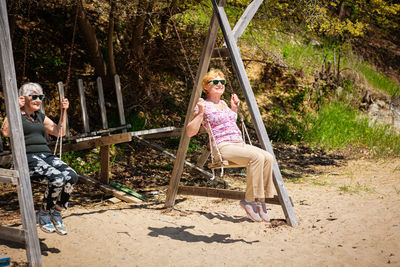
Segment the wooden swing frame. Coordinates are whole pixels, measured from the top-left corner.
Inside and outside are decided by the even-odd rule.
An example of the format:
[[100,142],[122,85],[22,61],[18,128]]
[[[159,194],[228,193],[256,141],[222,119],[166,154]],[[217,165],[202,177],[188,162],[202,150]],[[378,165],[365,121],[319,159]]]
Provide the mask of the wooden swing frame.
[[293,209],[293,205],[284,185],[281,173],[278,165],[269,139],[253,92],[241,57],[240,51],[236,43],[239,37],[247,26],[257,10],[263,1],[261,0],[254,0],[248,7],[235,27],[234,31],[232,31],[227,17],[224,8],[226,0],[211,0],[214,11],[211,20],[207,37],[204,44],[198,69],[194,83],[194,86],[188,107],[174,166],[171,176],[165,204],[165,207],[170,208],[174,206],[177,194],[236,199],[244,199],[244,192],[209,188],[183,186],[179,186],[190,139],[186,134],[186,127],[193,115],[194,108],[201,95],[202,89],[202,79],[207,73],[215,44],[219,26],[220,26],[241,88],[244,94],[257,134],[260,143],[262,147],[274,156],[273,179],[278,196],[270,199],[265,199],[267,203],[281,205],[287,221],[288,225],[295,227],[298,223]]

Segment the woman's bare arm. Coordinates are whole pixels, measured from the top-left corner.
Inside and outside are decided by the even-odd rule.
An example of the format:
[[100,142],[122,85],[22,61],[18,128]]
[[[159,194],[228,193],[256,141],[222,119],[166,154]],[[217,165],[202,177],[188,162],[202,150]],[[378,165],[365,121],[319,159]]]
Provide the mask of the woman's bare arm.
[[186,128],[186,134],[188,137],[192,137],[198,133],[200,129],[204,116],[204,111],[205,103],[204,99],[200,98],[197,104],[198,109],[195,111],[192,119],[188,124]]

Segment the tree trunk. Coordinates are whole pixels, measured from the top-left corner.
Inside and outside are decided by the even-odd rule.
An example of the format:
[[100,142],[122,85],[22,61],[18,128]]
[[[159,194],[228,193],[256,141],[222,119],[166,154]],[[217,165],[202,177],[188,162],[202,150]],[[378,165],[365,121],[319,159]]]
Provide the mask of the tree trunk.
[[338,16],[340,20],[341,19],[344,17],[345,13],[345,1],[341,1],[340,5],[339,5],[340,7]]
[[109,74],[112,79],[117,73],[115,64],[115,60],[113,50],[113,45],[114,25],[114,18],[115,2],[114,0],[110,0],[111,9],[110,10],[109,18],[108,37],[108,52],[109,70]]
[[78,20],[79,26],[86,42],[89,56],[95,69],[95,76],[105,77],[107,73],[106,65],[99,47],[99,43],[97,39],[95,31],[89,21],[86,15],[84,8],[84,0],[81,0],[78,2],[79,6],[79,13]]
[[148,11],[149,12],[151,12],[153,4],[150,2],[146,0],[142,1],[140,1],[139,4],[137,12],[140,15],[137,15],[135,20],[134,23],[134,28],[132,38],[132,46],[131,48],[133,52],[133,54],[136,59],[143,58],[144,56],[144,44],[143,40],[145,27],[145,23]]

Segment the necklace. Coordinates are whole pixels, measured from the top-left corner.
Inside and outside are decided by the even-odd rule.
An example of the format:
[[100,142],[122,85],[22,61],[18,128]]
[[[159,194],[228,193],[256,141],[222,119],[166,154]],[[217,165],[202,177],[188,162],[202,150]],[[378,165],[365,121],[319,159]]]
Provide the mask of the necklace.
[[23,115],[25,119],[29,122],[30,122],[34,123],[35,121],[34,115],[29,115],[31,114],[24,113]]

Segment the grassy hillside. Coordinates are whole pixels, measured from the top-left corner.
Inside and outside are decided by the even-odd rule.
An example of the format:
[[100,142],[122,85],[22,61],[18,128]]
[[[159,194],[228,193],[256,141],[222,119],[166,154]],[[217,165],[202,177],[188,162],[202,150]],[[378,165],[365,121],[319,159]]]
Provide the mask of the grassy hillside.
[[[258,12],[238,42],[244,63],[269,134],[272,141],[299,144],[327,149],[355,149],[368,150],[374,155],[399,155],[399,135],[389,126],[370,122],[366,114],[367,108],[363,99],[368,90],[375,99],[383,99],[396,102],[400,94],[398,79],[400,69],[395,60],[387,60],[390,56],[399,54],[399,46],[393,41],[389,41],[377,29],[374,36],[359,37],[354,41],[345,41],[322,34],[311,34],[303,24],[296,20],[296,14],[283,4],[276,4],[273,10],[265,6]],[[127,120],[132,126],[131,131],[168,126],[182,127],[193,84],[190,70],[195,74],[212,14],[212,7],[210,1],[189,2],[171,17],[169,13],[163,13],[163,1],[156,3],[145,21],[146,35],[136,43],[145,42],[145,51],[142,58],[130,58],[134,52],[127,44],[134,35],[128,29],[127,13],[121,13],[119,28],[115,42],[115,52],[118,72],[121,76]],[[72,33],[75,6],[54,3],[56,9],[50,4],[26,6],[22,5],[11,5],[9,12],[16,21],[13,33],[13,44],[18,80],[20,84],[25,59],[28,80],[41,82],[45,86],[47,111],[50,116],[57,117],[58,111],[55,84],[66,77]],[[95,75],[79,24],[73,54],[70,89],[68,95],[72,103],[79,103],[76,85],[77,78],[83,78],[88,92],[87,100],[90,110],[96,110],[97,98],[94,85]],[[92,4],[85,6],[88,18],[96,32],[103,57],[107,55],[106,41],[108,22],[108,3],[92,0]],[[225,70],[234,91],[243,99],[230,59],[212,59],[211,66]],[[228,2],[226,10],[232,28],[246,7],[248,1]],[[109,127],[117,126],[119,123],[113,89],[108,96]],[[70,122],[74,133],[80,132],[81,126],[79,105],[72,105],[69,115],[78,118]],[[90,113],[91,128],[100,127],[98,113]],[[137,12],[139,7],[133,3],[127,3],[127,11]],[[247,107],[243,105],[247,125],[251,128],[251,122]],[[220,32],[216,46],[221,47],[224,42]],[[177,147],[177,139],[170,142],[172,147]],[[196,148],[196,142],[204,142],[194,138],[192,144]],[[1,111],[4,116],[5,110],[3,104]],[[225,97],[229,98],[229,86]],[[112,88],[105,83],[104,89]],[[369,49],[375,44],[378,49]],[[140,16],[140,12],[133,16]]]
[[[300,143],[332,150],[337,149],[347,149],[378,156],[392,156],[400,154],[400,135],[392,126],[378,123],[372,123],[361,108],[362,99],[367,90],[382,98],[395,99],[400,95],[400,85],[363,58],[363,54],[356,54],[357,47],[349,43],[339,43],[333,40],[310,35],[298,28],[284,31],[277,27],[266,27],[261,18],[256,16],[238,42],[254,90],[271,139],[288,143]],[[198,7],[176,19],[184,29],[191,29],[195,32],[206,31],[209,20],[208,5],[199,5]],[[234,73],[228,60],[223,64],[218,60],[211,62],[211,66],[230,69],[230,77],[234,81]],[[233,8],[227,13],[232,17],[239,17],[241,10]],[[236,82],[232,81],[235,92],[240,91]]]

